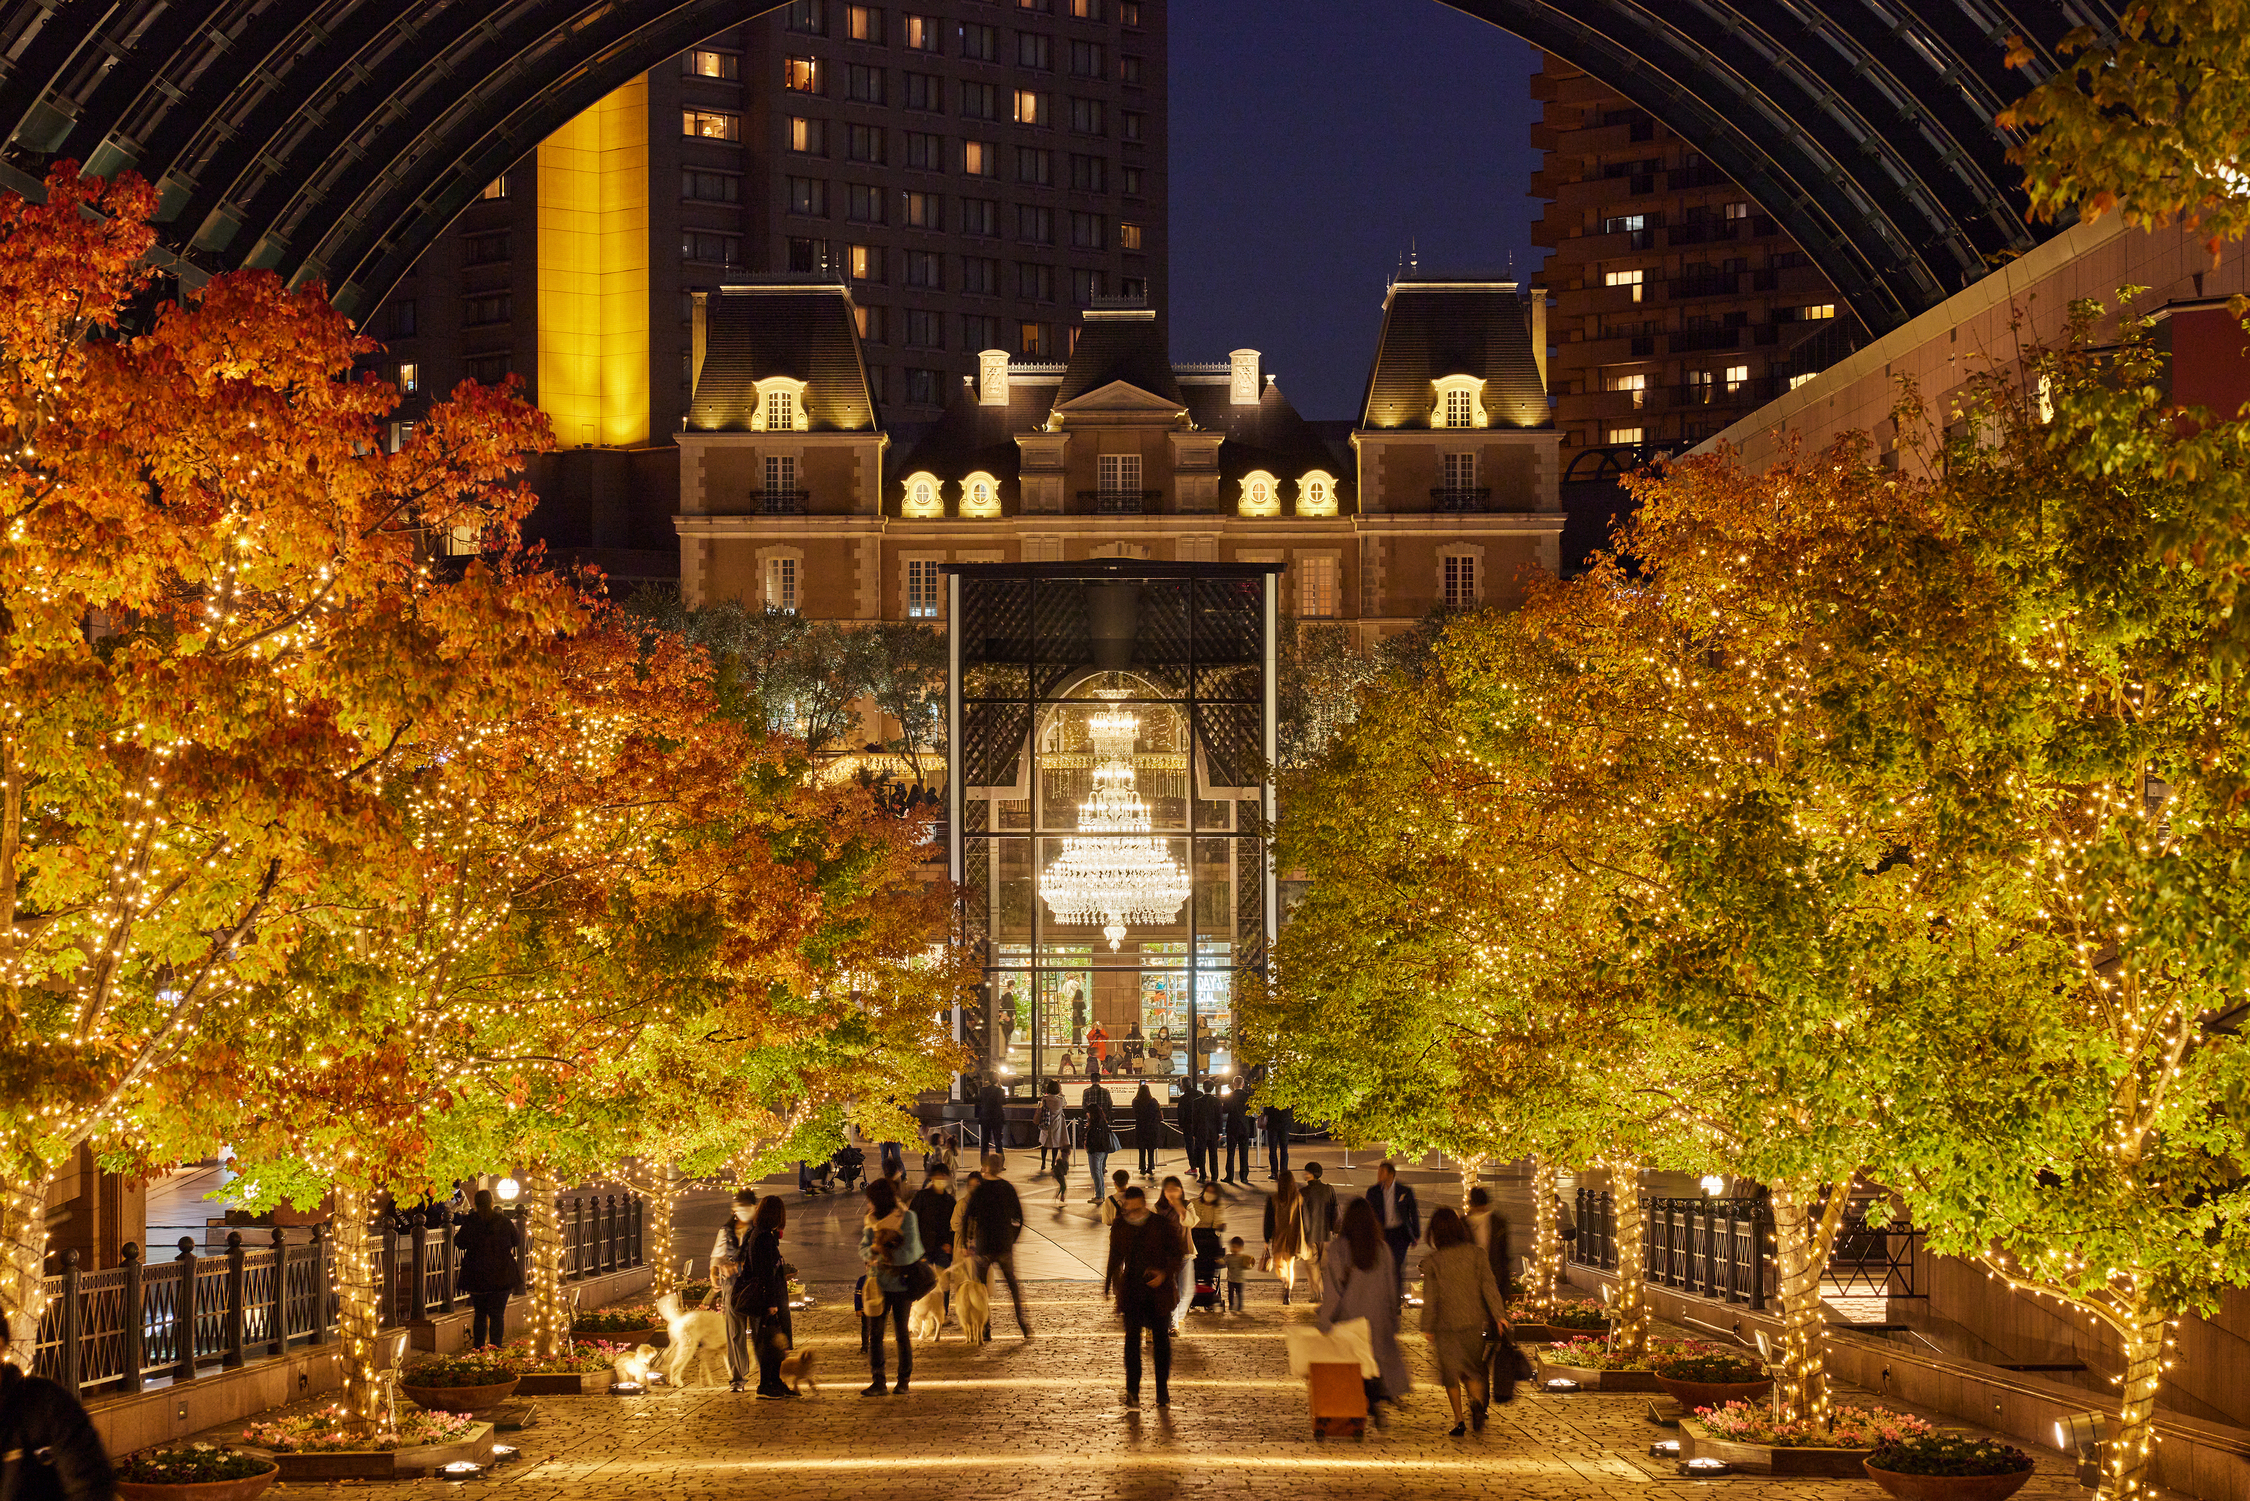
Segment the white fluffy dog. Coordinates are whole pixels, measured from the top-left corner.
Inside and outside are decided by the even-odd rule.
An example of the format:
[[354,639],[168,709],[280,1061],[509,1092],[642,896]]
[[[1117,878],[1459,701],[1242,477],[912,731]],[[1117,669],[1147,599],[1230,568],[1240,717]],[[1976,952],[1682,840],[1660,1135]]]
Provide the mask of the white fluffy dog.
[[667,1323],[670,1342],[659,1368],[667,1385],[677,1388],[689,1385],[690,1370],[699,1368],[705,1380],[713,1386],[727,1382],[725,1317],[717,1310],[683,1310],[677,1293],[658,1298],[655,1307]]
[[946,1298],[951,1284],[952,1268],[938,1269],[930,1292],[914,1302],[909,1313],[909,1327],[912,1338],[920,1343],[940,1340],[946,1320]]
[[961,1256],[946,1270],[940,1287],[951,1287],[954,1313],[967,1341],[973,1346],[988,1341],[991,1303],[989,1286],[986,1280],[975,1275],[969,1257]]

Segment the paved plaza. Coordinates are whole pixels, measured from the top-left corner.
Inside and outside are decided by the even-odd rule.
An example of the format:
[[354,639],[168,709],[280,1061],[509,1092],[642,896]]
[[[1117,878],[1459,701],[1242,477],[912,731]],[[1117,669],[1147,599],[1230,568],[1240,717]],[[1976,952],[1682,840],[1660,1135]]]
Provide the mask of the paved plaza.
[[[1486,1434],[1449,1439],[1450,1414],[1419,1335],[1404,1340],[1416,1387],[1388,1430],[1360,1440],[1313,1440],[1302,1384],[1288,1376],[1284,1329],[1312,1315],[1303,1305],[1284,1308],[1270,1278],[1253,1285],[1244,1315],[1193,1315],[1177,1350],[1169,1409],[1154,1408],[1152,1379],[1138,1413],[1122,1408],[1121,1333],[1098,1285],[1099,1230],[1087,1205],[1051,1206],[1052,1181],[1031,1177],[1035,1153],[1010,1159],[1033,1226],[1024,1254],[1034,1339],[1019,1340],[1002,1291],[993,1345],[972,1351],[955,1336],[917,1348],[911,1394],[870,1399],[845,1269],[853,1270],[857,1212],[844,1197],[792,1203],[791,1254],[810,1277],[819,1306],[798,1316],[799,1346],[818,1351],[819,1394],[784,1404],[702,1387],[635,1398],[539,1398],[532,1425],[511,1436],[522,1456],[485,1479],[456,1486],[437,1479],[353,1488],[375,1496],[452,1492],[522,1501],[713,1501],[744,1496],[843,1501],[1113,1501],[1292,1494],[1363,1498],[1593,1498],[1718,1492],[1747,1501],[1866,1501],[1881,1494],[1869,1482],[1733,1479],[1691,1482],[1646,1453],[1655,1437],[1646,1397],[1525,1395],[1496,1411]],[[2059,1458],[2045,1453],[2024,1497],[2056,1498],[2081,1494]],[[713,1194],[679,1239],[701,1257],[722,1198]],[[1240,1196],[1236,1229],[1255,1245],[1263,1193]],[[1426,1213],[1457,1178],[1416,1173]],[[1345,1178],[1355,1188],[1372,1179],[1364,1168]]]

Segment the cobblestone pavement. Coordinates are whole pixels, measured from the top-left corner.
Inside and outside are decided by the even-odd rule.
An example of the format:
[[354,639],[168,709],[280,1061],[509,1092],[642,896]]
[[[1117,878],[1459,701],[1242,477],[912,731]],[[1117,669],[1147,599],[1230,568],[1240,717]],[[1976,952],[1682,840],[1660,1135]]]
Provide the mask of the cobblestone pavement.
[[[1363,1440],[1311,1440],[1302,1384],[1288,1377],[1282,1329],[1310,1313],[1261,1294],[1244,1315],[1194,1315],[1177,1351],[1170,1409],[1122,1410],[1121,1337],[1093,1282],[1045,1282],[1030,1290],[1034,1340],[1006,1336],[977,1352],[950,1338],[917,1349],[911,1394],[868,1399],[848,1285],[816,1285],[822,1306],[798,1316],[799,1345],[819,1351],[820,1393],[786,1404],[705,1388],[633,1398],[539,1398],[534,1423],[511,1437],[523,1455],[485,1480],[457,1486],[434,1480],[354,1487],[374,1500],[458,1491],[463,1501],[713,1501],[766,1496],[800,1501],[973,1501],[1003,1497],[1055,1501],[1124,1501],[1287,1494],[1364,1498],[1590,1498],[1719,1495],[1734,1501],[1872,1501],[1881,1494],[1867,1481],[1686,1480],[1646,1454],[1653,1437],[1645,1397],[1527,1395],[1496,1411],[1486,1434],[1449,1439],[1450,1416],[1418,1335],[1406,1339],[1417,1387],[1388,1430]],[[2041,1454],[2039,1472],[2021,1495],[2040,1501],[2081,1494],[2057,1455]]]

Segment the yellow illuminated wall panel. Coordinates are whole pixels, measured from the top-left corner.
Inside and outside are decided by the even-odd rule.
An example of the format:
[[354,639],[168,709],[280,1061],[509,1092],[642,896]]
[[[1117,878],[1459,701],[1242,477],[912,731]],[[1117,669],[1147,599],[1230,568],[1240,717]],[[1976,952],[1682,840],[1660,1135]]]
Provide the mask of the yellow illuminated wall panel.
[[538,395],[561,447],[646,445],[650,436],[648,108],[646,76],[637,76],[565,125],[538,147]]

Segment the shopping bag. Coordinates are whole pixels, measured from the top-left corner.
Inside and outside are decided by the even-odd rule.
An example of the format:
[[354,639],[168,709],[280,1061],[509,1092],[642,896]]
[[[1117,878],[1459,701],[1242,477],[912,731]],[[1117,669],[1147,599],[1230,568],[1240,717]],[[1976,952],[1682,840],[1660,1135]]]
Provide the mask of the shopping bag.
[[1335,1322],[1330,1333],[1323,1336],[1315,1326],[1292,1326],[1285,1330],[1291,1376],[1307,1378],[1316,1363],[1345,1363],[1356,1365],[1365,1379],[1379,1375],[1379,1368],[1373,1355],[1368,1321],[1364,1318]]

